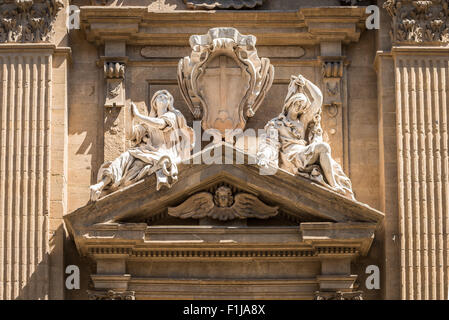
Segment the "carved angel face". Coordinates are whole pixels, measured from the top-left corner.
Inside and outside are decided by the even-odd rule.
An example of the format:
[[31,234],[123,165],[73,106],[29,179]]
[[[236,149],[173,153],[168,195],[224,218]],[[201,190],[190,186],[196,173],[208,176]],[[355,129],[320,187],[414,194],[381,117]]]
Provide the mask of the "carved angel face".
[[228,187],[222,186],[217,189],[214,196],[215,204],[219,207],[229,207],[232,205],[233,201],[233,197],[231,189]]

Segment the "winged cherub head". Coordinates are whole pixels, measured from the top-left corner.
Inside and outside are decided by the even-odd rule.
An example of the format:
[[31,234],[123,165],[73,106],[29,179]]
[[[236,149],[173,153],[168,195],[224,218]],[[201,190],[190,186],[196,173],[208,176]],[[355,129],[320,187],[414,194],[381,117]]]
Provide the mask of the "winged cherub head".
[[225,186],[220,186],[216,191],[214,196],[214,200],[215,204],[219,207],[230,207],[233,203],[234,199],[232,192],[230,188]]

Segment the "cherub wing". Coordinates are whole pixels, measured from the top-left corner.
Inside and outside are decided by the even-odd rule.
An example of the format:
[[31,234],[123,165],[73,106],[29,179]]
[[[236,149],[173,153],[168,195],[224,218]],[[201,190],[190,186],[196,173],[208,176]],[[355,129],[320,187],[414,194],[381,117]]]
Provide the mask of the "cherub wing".
[[206,217],[214,207],[214,203],[212,194],[205,192],[201,192],[190,197],[180,205],[176,207],[168,207],[168,215],[183,219],[192,218],[197,218],[195,219]]
[[278,214],[278,206],[270,206],[265,204],[255,196],[250,194],[244,193],[240,193],[235,196],[235,200],[232,208],[236,217],[241,218],[253,218],[266,219],[274,216]]
[[236,219],[234,218],[239,218],[239,215],[238,217],[231,206],[231,208],[227,207],[224,208],[220,207],[215,207],[211,212],[209,216],[214,219],[217,219],[221,221],[226,221]]

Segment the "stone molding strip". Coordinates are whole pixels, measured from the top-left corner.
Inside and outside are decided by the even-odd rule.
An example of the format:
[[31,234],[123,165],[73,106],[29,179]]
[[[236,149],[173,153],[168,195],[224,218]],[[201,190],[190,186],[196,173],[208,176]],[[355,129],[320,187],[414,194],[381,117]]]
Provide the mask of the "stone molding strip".
[[209,10],[218,8],[219,9],[241,9],[245,8],[246,9],[250,8],[250,9],[263,4],[263,0],[184,0],[188,8],[195,9],[205,9]]

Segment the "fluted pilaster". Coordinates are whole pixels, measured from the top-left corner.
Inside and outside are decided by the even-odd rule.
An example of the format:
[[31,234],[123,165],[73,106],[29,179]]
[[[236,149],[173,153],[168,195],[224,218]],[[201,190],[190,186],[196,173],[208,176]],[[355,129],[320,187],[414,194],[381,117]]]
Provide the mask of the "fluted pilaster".
[[449,191],[448,130],[449,60],[447,52],[439,54],[438,50],[416,48],[408,49],[402,48],[395,51],[397,141],[399,220],[401,255],[401,295],[403,299],[447,299],[449,276],[448,234],[449,228]]
[[52,54],[21,53],[12,53],[0,53],[1,84],[0,88],[1,108],[0,116],[1,128],[0,143],[1,147],[0,160],[0,299],[11,299],[22,298],[29,299],[48,298],[49,287],[49,263],[48,259],[49,245],[48,236],[49,232],[50,178],[50,113],[52,94]]

